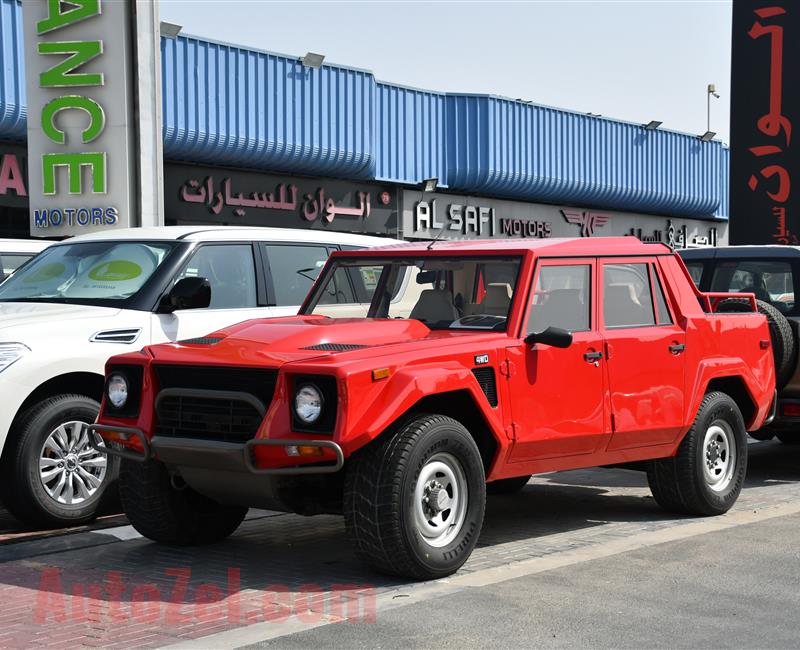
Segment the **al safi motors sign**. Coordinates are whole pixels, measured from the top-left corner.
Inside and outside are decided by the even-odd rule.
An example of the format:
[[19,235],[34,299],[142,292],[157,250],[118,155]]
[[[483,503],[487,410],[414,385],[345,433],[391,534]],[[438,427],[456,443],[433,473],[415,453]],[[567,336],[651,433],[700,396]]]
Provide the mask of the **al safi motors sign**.
[[129,3],[124,0],[24,0],[23,6],[26,76],[28,107],[28,152],[31,235],[49,237],[129,226],[135,209],[135,171],[132,157],[134,148],[132,84],[127,70],[132,50]]

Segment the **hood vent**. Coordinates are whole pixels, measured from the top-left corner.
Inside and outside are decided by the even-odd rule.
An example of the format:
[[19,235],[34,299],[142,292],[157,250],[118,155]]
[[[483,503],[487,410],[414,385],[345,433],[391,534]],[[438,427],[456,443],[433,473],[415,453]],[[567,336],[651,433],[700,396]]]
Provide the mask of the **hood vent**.
[[179,344],[184,345],[214,345],[222,341],[224,339],[220,337],[198,337],[196,338],[186,339],[178,342]]
[[367,348],[368,345],[352,344],[323,343],[301,348],[305,350],[328,351],[339,352]]
[[113,329],[100,331],[91,336],[89,340],[91,342],[126,344],[132,344],[137,340],[141,332],[141,328],[122,328],[120,329]]

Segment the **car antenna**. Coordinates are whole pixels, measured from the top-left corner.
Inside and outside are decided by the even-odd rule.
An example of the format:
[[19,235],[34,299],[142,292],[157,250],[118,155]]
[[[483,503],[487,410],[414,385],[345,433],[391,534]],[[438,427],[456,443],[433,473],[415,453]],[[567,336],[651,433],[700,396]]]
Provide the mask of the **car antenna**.
[[431,250],[433,245],[438,241],[443,233],[445,228],[447,227],[444,224],[437,234],[434,239],[432,239],[427,247],[427,250]]

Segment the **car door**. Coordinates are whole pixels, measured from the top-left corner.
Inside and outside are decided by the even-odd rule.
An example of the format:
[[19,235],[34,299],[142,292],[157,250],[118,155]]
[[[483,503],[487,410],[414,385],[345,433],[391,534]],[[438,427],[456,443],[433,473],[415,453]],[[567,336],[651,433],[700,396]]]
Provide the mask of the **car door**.
[[524,336],[554,326],[572,332],[573,341],[569,347],[562,349],[539,343],[530,346],[524,342],[507,350],[511,370],[509,380],[511,410],[515,427],[515,439],[509,458],[510,462],[527,461],[592,453],[605,444],[603,351],[602,338],[597,330],[595,302],[596,287],[595,260],[541,260],[538,265]]
[[211,302],[208,308],[176,311],[170,314],[153,314],[154,324],[152,330],[153,342],[175,341],[204,335],[224,327],[247,320],[275,315],[272,309],[268,307],[264,282],[258,278],[257,270],[263,266],[257,249],[253,244],[244,242],[213,243],[200,244],[174,278],[173,284],[186,277],[206,277],[211,287]]
[[606,361],[612,413],[612,436],[607,449],[617,450],[672,442],[682,429],[684,415],[685,331],[676,324],[674,313],[667,301],[663,282],[654,258],[616,258],[600,260],[601,317],[600,324],[606,347]]

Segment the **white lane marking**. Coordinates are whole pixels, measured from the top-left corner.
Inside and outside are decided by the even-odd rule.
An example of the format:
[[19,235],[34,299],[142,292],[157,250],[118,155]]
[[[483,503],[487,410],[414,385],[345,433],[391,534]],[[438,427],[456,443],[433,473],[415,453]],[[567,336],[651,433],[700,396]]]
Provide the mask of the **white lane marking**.
[[[723,516],[683,523],[665,529],[644,532],[577,549],[558,552],[542,557],[519,561],[426,583],[411,584],[379,595],[376,599],[377,613],[451,594],[466,589],[483,587],[513,579],[662,544],[691,538],[697,536],[800,513],[800,503],[788,503],[759,509],[730,512]],[[308,624],[294,618],[282,623],[268,622],[258,623],[167,646],[167,650],[177,649],[236,648],[305,631],[344,620],[339,618]]]
[[142,538],[142,535],[135,530],[133,526],[129,525],[121,526],[92,531],[93,534],[111,536],[122,541],[127,541]]

